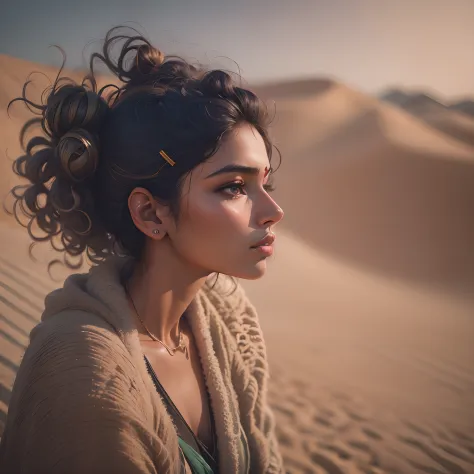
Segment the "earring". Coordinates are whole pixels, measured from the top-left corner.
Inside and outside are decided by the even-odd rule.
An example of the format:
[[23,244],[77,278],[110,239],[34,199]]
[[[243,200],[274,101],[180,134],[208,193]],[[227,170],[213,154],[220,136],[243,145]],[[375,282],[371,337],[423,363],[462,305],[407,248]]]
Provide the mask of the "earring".
[[156,235],[159,234],[159,230],[157,229],[153,229],[152,233]]

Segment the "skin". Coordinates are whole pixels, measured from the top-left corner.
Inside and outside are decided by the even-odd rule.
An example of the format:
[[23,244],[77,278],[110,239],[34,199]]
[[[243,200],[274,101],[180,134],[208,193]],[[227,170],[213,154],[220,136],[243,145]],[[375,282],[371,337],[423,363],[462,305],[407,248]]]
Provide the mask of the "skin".
[[[253,127],[244,123],[225,138],[217,152],[207,161],[197,166],[184,182],[179,219],[175,221],[166,205],[157,202],[147,190],[136,187],[129,197],[128,205],[135,225],[148,237],[144,253],[127,285],[131,297],[141,318],[150,332],[170,347],[176,347],[180,328],[189,349],[189,361],[180,350],[172,357],[160,343],[151,339],[137,318],[136,324],[143,350],[165,389],[195,434],[209,447],[210,443],[209,404],[198,353],[193,336],[185,317],[186,309],[210,274],[217,272],[245,279],[258,279],[266,273],[266,257],[251,247],[273,230],[285,214],[266,190],[270,166],[263,139]],[[235,171],[212,175],[228,165],[235,165],[256,168],[256,173]],[[130,301],[131,313],[136,314]],[[152,233],[155,228],[160,234]]]

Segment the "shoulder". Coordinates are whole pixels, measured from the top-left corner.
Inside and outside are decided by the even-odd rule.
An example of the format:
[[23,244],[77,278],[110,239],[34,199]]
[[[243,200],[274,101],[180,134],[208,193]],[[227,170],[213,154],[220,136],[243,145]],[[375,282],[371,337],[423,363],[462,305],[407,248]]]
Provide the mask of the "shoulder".
[[[5,431],[2,462],[16,467],[8,472],[95,472],[92,465],[100,465],[103,472],[109,472],[108,467],[118,473],[145,472],[136,468],[140,462],[149,462],[144,449],[136,447],[146,445],[149,434],[142,428],[146,422],[143,414],[147,412],[147,401],[130,357],[120,339],[106,323],[98,317],[83,311],[69,310],[49,317],[33,329],[30,342],[21,364],[13,387]],[[53,438],[60,441],[62,452],[49,442]]]
[[[111,326],[98,316],[82,310],[67,310],[51,316],[44,320],[33,329],[30,336],[30,342],[21,364],[16,383],[18,390],[30,390],[33,383],[37,393],[44,393],[50,401],[56,396],[63,396],[65,392],[70,392],[71,399],[78,401],[100,393],[102,387],[118,376],[118,368],[122,373],[131,363],[129,355],[124,345]],[[120,385],[115,385],[113,389],[120,390]]]
[[100,349],[96,355],[99,356],[104,352],[115,349],[120,351],[120,338],[111,325],[108,324],[104,319],[93,313],[86,311],[77,309],[68,309],[42,319],[40,323],[31,331],[30,337],[30,341],[27,352],[32,353],[43,353],[50,344],[56,348],[63,346],[71,347],[78,350],[80,355],[92,355],[87,352],[88,349]]

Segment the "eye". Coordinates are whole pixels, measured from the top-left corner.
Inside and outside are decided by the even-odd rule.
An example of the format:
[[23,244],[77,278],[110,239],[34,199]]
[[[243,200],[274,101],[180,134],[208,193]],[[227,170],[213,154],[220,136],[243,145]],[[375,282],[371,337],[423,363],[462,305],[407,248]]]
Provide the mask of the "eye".
[[234,182],[226,185],[220,188],[219,190],[226,193],[230,195],[234,198],[245,194],[244,189],[244,183],[242,182]]
[[[218,189],[219,192],[223,192],[229,195],[233,198],[237,198],[241,195],[246,195],[245,188],[245,183],[241,181],[230,183]],[[275,188],[274,183],[270,181],[263,185],[264,190],[268,193],[274,192]]]

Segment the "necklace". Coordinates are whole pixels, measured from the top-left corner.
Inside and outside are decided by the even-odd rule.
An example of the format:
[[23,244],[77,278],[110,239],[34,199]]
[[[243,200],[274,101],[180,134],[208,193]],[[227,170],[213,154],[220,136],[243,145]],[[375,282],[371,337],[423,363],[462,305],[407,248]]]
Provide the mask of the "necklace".
[[133,299],[128,289],[128,285],[125,285],[125,290],[127,295],[131,302],[135,312],[141,324],[147,333],[154,341],[158,342],[166,349],[170,356],[174,356],[177,350],[181,350],[189,361],[189,351],[187,346],[184,341],[181,329],[179,329],[178,341],[178,345],[175,347],[170,347],[165,343],[151,333],[146,326],[144,322],[141,318],[138,312]]

